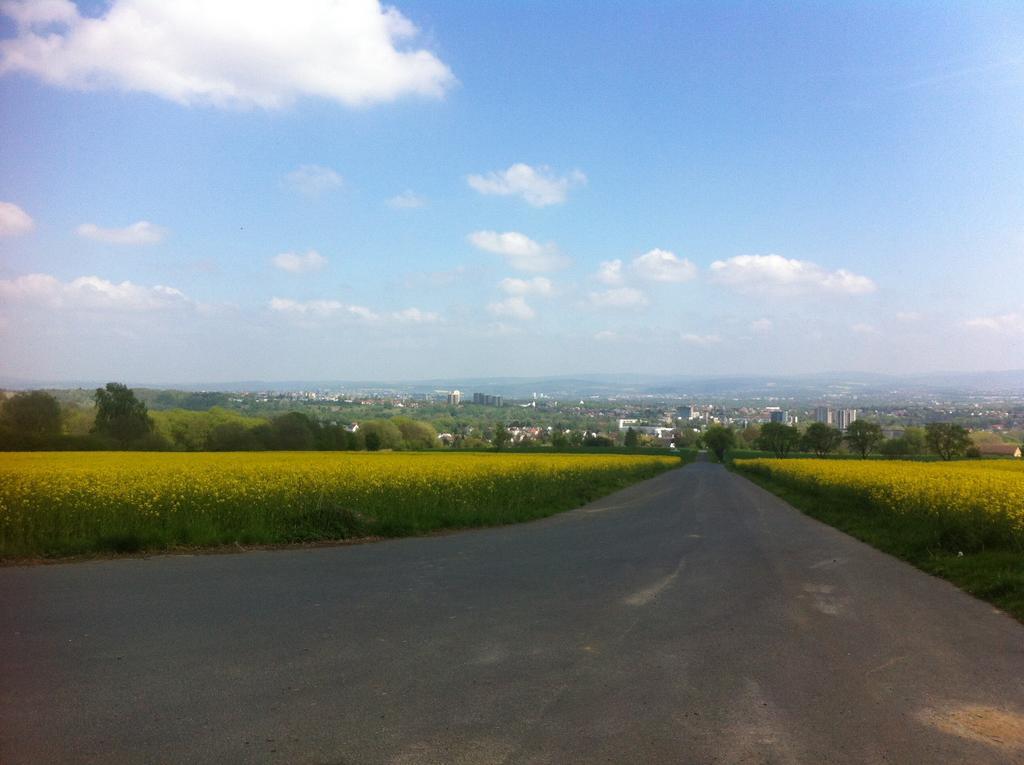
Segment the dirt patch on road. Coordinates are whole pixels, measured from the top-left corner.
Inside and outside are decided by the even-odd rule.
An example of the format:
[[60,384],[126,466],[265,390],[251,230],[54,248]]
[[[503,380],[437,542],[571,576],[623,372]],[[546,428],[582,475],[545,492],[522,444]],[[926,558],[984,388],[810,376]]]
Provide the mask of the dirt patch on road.
[[968,705],[960,707],[941,710],[928,709],[921,712],[919,716],[922,721],[946,733],[973,740],[1008,751],[1024,753],[1024,715],[1006,710],[978,705]]

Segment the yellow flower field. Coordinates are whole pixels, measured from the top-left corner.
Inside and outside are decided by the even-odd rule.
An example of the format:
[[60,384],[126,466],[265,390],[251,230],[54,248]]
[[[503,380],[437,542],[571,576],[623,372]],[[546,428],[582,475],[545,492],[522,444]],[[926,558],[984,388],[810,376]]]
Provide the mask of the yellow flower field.
[[752,459],[735,461],[736,468],[812,494],[859,502],[866,512],[892,513],[924,520],[934,532],[936,545],[944,549],[973,551],[990,547],[1024,547],[1024,465],[1017,461],[991,460],[932,463],[892,461],[818,460],[812,459]]
[[575,506],[680,464],[679,458],[662,456],[541,454],[289,452],[239,453],[38,452],[34,453],[0,453],[0,558],[198,544],[268,543],[367,536],[398,536],[445,528],[490,525],[533,519]]

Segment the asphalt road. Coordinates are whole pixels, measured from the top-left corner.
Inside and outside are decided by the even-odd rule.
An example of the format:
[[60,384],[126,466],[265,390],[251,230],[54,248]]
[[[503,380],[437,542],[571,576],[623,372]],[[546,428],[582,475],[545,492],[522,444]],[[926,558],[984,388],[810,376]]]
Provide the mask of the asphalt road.
[[123,560],[0,569],[0,763],[77,762],[190,763],[985,763],[1024,762],[1024,627],[979,601],[804,516],[771,495],[716,465],[699,463],[650,480],[578,510],[526,525],[359,546]]

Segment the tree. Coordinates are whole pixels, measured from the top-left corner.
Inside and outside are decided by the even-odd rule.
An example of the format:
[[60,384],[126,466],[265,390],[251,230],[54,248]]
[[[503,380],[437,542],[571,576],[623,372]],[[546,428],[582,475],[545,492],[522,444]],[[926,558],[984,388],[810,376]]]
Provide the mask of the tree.
[[768,422],[761,427],[760,432],[754,443],[756,448],[763,451],[770,451],[778,458],[785,457],[791,450],[797,446],[800,440],[800,433],[796,427],[774,422]]
[[639,441],[637,432],[631,427],[629,427],[626,432],[624,438],[624,446],[629,447],[637,447]]
[[925,434],[924,429],[916,427],[907,427],[902,436],[885,441],[880,446],[878,451],[889,456],[903,456],[918,455],[924,453],[926,449]]
[[314,449],[317,424],[308,416],[299,412],[288,412],[274,418],[270,423],[271,433],[271,449],[297,451]]
[[925,440],[929,448],[944,460],[950,460],[957,456],[963,455],[972,444],[969,432],[963,426],[952,423],[932,423],[925,426]]
[[725,452],[735,444],[735,433],[731,428],[727,428],[720,425],[711,425],[702,435],[701,439],[703,443],[715,456],[718,461],[724,461]]
[[430,449],[437,446],[437,432],[431,424],[414,420],[404,417],[395,417],[390,421],[399,428],[407,449]]
[[844,438],[854,452],[858,453],[862,458],[866,458],[871,451],[875,450],[884,439],[880,425],[862,420],[855,420],[848,427]]
[[802,442],[803,449],[814,452],[818,457],[823,457],[838,448],[842,441],[842,433],[837,429],[821,422],[816,422],[809,425],[803,435]]
[[19,393],[4,401],[0,413],[0,424],[18,434],[43,439],[60,435],[62,427],[61,410],[58,401],[51,395],[42,391],[32,391]]
[[495,427],[493,442],[496,449],[501,450],[508,442],[510,438],[510,435],[506,427],[503,423],[498,423]]
[[359,439],[368,451],[401,449],[404,445],[402,434],[398,427],[391,420],[372,420],[361,423],[359,430]]
[[97,409],[93,432],[112,438],[124,446],[149,434],[153,428],[153,423],[148,414],[146,405],[137,399],[133,391],[123,384],[110,382],[103,388],[96,389],[94,396]]

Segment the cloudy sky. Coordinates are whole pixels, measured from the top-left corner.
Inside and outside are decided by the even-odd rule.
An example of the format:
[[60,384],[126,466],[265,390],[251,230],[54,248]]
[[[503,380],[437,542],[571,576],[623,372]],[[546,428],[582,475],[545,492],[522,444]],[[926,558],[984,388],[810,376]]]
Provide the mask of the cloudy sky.
[[89,0],[3,0],[0,32],[0,376],[34,379],[122,379],[137,382],[401,378],[634,372],[684,374],[976,370],[1024,368],[1024,7],[1017,3],[794,3],[768,9],[757,4],[458,2],[343,0]]

